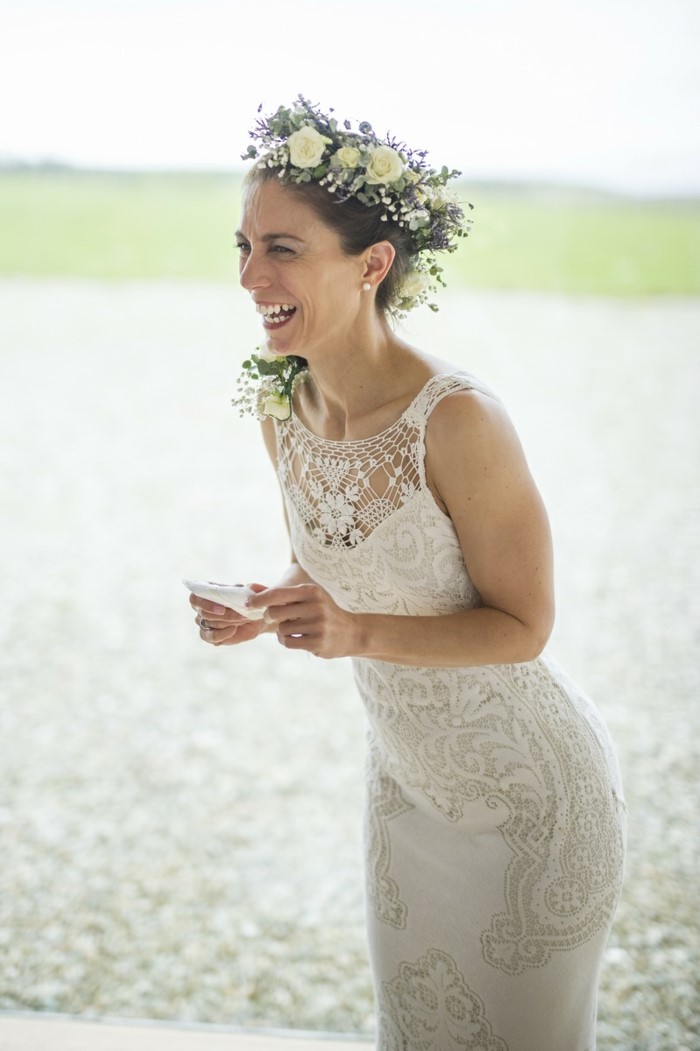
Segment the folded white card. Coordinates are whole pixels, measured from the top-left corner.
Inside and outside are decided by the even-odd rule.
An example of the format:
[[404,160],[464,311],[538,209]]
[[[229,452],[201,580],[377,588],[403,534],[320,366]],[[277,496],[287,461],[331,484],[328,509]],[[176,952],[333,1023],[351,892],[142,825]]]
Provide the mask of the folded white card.
[[246,600],[255,594],[249,587],[226,585],[183,578],[183,583],[190,592],[203,599],[222,604],[228,608],[251,620],[261,619],[264,615],[265,609],[250,609],[245,606]]

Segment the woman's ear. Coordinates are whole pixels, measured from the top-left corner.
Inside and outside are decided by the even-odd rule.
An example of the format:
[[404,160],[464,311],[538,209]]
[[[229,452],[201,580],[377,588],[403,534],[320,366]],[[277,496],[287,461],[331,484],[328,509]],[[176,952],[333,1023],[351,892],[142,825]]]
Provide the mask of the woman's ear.
[[363,281],[369,281],[374,287],[378,286],[386,276],[392,265],[396,254],[395,249],[389,241],[382,241],[371,246],[365,253],[365,268],[362,277]]

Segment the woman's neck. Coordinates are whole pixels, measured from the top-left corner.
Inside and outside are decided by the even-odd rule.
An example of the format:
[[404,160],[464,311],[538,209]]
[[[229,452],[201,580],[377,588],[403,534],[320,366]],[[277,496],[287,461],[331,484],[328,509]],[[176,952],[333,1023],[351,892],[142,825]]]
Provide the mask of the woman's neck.
[[354,437],[356,427],[376,419],[380,424],[383,411],[393,419],[394,406],[408,402],[430,373],[428,364],[413,348],[395,336],[386,321],[381,319],[369,338],[357,337],[340,348],[334,346],[309,355],[309,380],[298,392],[300,411],[313,430],[330,438]]

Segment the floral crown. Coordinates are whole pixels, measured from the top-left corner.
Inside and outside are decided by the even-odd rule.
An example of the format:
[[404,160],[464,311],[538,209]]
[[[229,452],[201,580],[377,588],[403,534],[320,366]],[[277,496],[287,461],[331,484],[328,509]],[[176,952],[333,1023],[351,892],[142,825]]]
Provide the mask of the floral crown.
[[[410,234],[415,255],[409,272],[389,309],[394,316],[403,317],[409,309],[427,301],[438,285],[445,285],[435,252],[455,252],[457,239],[468,234],[471,224],[454,192],[446,187],[448,182],[462,173],[443,166],[439,171],[428,165],[425,151],[412,151],[389,135],[385,141],[380,140],[368,122],[361,122],[355,132],[349,120],[340,122],[333,116],[325,116],[318,107],[299,95],[291,108],[280,106],[272,116],[259,118],[249,134],[253,141],[242,158],[258,161],[258,167],[279,169],[279,176],[286,182],[301,184],[314,181],[325,187],[341,201],[355,198],[367,206],[383,205],[382,220],[395,222]],[[429,303],[431,309],[437,310],[435,303]]]
[[[300,184],[316,182],[342,202],[354,198],[369,207],[383,205],[382,221],[395,222],[409,234],[413,250],[410,269],[388,310],[398,319],[419,304],[427,303],[433,311],[439,308],[428,299],[444,281],[434,253],[456,251],[458,238],[468,235],[471,225],[459,200],[447,183],[462,173],[445,167],[435,170],[426,162],[426,151],[412,151],[392,137],[380,141],[369,123],[361,122],[355,132],[349,120],[339,122],[299,95],[291,108],[280,106],[271,117],[259,117],[250,135],[252,141],[242,158],[255,161],[260,169],[276,169],[282,181]],[[242,415],[249,412],[259,417],[270,416],[283,420],[290,418],[293,391],[297,383],[308,373],[305,359],[295,356],[275,357],[261,350],[244,362],[237,398],[231,399]]]

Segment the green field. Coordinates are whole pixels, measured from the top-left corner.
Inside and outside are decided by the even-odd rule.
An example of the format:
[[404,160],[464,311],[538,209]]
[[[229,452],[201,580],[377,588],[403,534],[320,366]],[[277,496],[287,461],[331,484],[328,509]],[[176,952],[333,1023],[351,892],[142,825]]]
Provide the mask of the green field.
[[[236,176],[200,174],[125,174],[27,171],[0,174],[0,276],[69,277],[112,280],[171,279],[234,282],[237,267],[233,236],[238,212],[239,182]],[[634,201],[613,196],[557,191],[523,191],[465,186],[464,193],[475,204],[473,233],[446,262],[446,274],[452,286],[510,288],[610,295],[700,294],[700,201],[684,203]]]

